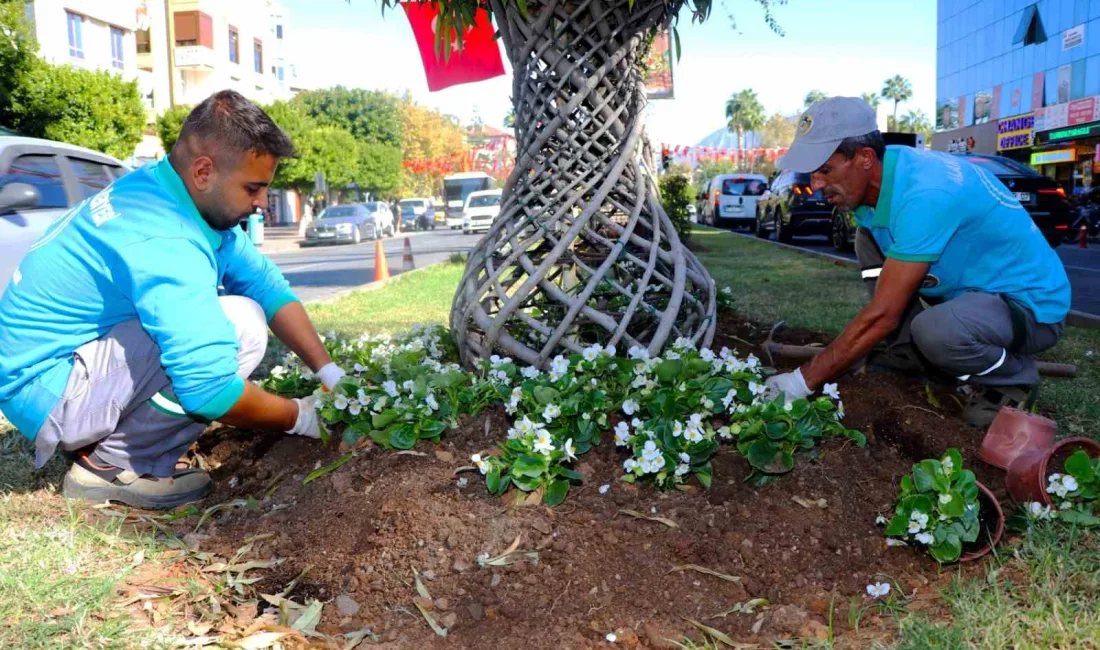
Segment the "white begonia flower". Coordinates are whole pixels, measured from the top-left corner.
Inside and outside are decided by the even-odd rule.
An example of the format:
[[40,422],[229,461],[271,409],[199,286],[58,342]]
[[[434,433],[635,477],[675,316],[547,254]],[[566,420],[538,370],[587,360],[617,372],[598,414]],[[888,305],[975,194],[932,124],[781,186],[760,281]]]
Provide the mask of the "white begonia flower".
[[787,401],[784,405],[784,411],[789,412],[793,411],[793,403]]
[[647,348],[635,345],[628,350],[628,357],[632,359],[636,359],[645,361],[649,360],[650,356]]
[[650,382],[645,375],[640,374],[636,376],[631,385],[633,389],[634,388],[640,388],[648,386]]
[[760,361],[755,355],[751,354],[747,357],[746,364],[747,368],[751,369],[755,369],[760,366]]
[[605,485],[601,485],[598,489],[599,494],[604,495],[610,490],[610,484],[603,484]]
[[565,456],[565,460],[569,462],[576,460],[576,451],[573,442],[572,438],[568,438],[563,448]]
[[699,353],[701,359],[707,363],[711,363],[716,360],[716,356],[713,351],[709,348],[703,348]]
[[415,387],[415,382],[411,380],[406,380],[402,385],[402,389],[410,393],[414,391]]
[[688,441],[692,443],[696,443],[701,442],[704,438],[703,432],[700,429],[692,427],[687,429],[684,434],[684,438]]
[[639,408],[639,404],[635,400],[629,399],[624,401],[622,405],[622,410],[626,415],[631,416],[635,414]]
[[615,442],[616,446],[628,446],[631,434],[628,425],[624,422],[619,422],[614,430],[615,434]]
[[490,366],[495,368],[501,364],[501,357],[493,353],[490,358]]
[[278,365],[271,369],[270,374],[273,378],[278,379],[283,379],[287,373],[286,368],[280,365]]
[[585,348],[582,352],[582,356],[584,360],[590,362],[594,362],[599,356],[602,351],[602,347],[598,346],[592,346]]
[[736,389],[730,389],[722,400],[723,407],[728,410],[733,402],[736,398]]
[[764,384],[758,384],[754,381],[750,380],[748,386],[749,390],[752,395],[757,396],[764,394],[767,390],[766,385]]
[[586,412],[581,415],[583,421],[590,421],[591,419],[591,414]]
[[300,372],[303,380],[310,381],[314,379],[314,373],[307,368],[303,367]]
[[604,348],[605,354],[612,357],[616,356],[617,350],[614,345],[609,345]]
[[1076,478],[1070,475],[1065,475],[1062,479],[1061,483],[1067,492],[1072,492],[1077,490],[1079,486]]
[[522,436],[518,429],[514,427],[508,429],[507,434],[507,438],[511,440],[518,439],[522,437]]
[[533,366],[525,366],[521,371],[522,376],[528,379],[532,379],[537,377],[541,375],[541,371],[537,367]]
[[358,416],[362,410],[362,406],[358,400],[350,400],[348,403],[348,411],[350,415],[354,416]]
[[333,405],[337,410],[342,411],[347,409],[349,403],[346,397],[341,394],[339,394],[334,398]]
[[543,419],[550,422],[561,415],[561,409],[557,404],[551,403],[546,406],[542,414]]
[[713,401],[708,398],[704,396],[701,401],[701,405],[708,411],[712,411],[714,407]]
[[638,418],[636,417],[631,420],[630,426],[636,429],[643,427],[643,422]]
[[353,369],[355,373],[362,373],[366,371],[367,371],[367,367],[359,363],[355,363],[353,366]]
[[931,545],[934,541],[934,537],[931,533],[927,532],[921,532],[916,535],[915,538],[919,543],[927,545]]
[[686,392],[687,388],[686,382],[681,382],[677,388],[679,392]]
[[917,510],[911,512],[908,528],[909,533],[914,534],[919,532],[927,528],[929,517],[927,514]]
[[674,342],[673,347],[674,349],[683,351],[690,350],[696,350],[696,345],[692,340],[685,337],[678,337]]
[[732,435],[731,430],[729,426],[723,426],[718,429],[718,434],[721,438],[726,439],[731,439]]
[[888,523],[887,519],[883,516],[882,515],[878,515],[875,520],[876,525],[885,525]]
[[490,463],[486,460],[482,458],[481,454],[474,454],[471,456],[471,460],[483,475],[488,473],[490,471],[491,467]]
[[672,360],[678,360],[682,357],[677,352],[670,350],[665,353],[665,358]]
[[642,457],[644,461],[651,461],[661,456],[662,454],[660,449],[656,447],[655,441],[650,440],[645,443],[642,453]]
[[690,472],[690,465],[683,463],[679,463],[674,471],[674,475],[678,477],[685,475]]
[[590,382],[589,380],[590,385],[594,387],[598,385],[598,383],[597,379],[593,377],[594,378],[590,378]]
[[429,392],[425,399],[427,406],[433,411],[439,410],[440,406],[434,395]]
[[944,475],[949,475],[953,472],[954,468],[952,457],[946,456],[941,460],[942,471]]
[[623,466],[625,472],[629,473],[633,473],[640,468],[640,464],[633,458],[629,458],[624,461]]
[[551,371],[552,373],[560,376],[565,374],[569,368],[569,360],[561,355],[557,355],[551,362]]
[[366,405],[369,401],[369,397],[363,388],[359,388],[356,395],[361,404]]
[[823,395],[827,396],[835,400],[840,400],[840,395],[837,383],[827,383],[823,386],[822,391]]
[[876,583],[867,585],[866,590],[868,594],[871,598],[880,598],[888,595],[891,589],[891,585],[889,583],[876,582]]
[[842,401],[838,401],[837,405],[836,416],[839,421],[845,417],[845,413],[844,406]]
[[1059,509],[1062,510],[1067,510],[1072,508],[1073,504],[1069,501],[1063,501],[1060,505]]
[[1049,520],[1053,518],[1053,513],[1050,506],[1045,506],[1039,502],[1030,502],[1028,505],[1028,510],[1031,515],[1041,520]]
[[391,397],[398,397],[398,392],[396,382],[392,380],[388,380],[382,383],[383,390]]
[[678,458],[679,456],[680,461],[684,463],[690,463],[691,462],[690,455],[685,452],[680,452]]
[[533,449],[534,451],[543,453],[544,455],[548,455],[553,452],[555,448],[553,444],[552,438],[549,432],[544,430],[542,430],[537,433]]
[[943,505],[949,504],[952,500],[952,494],[940,494],[938,499],[940,504]]
[[503,370],[495,370],[490,372],[492,377],[499,382],[508,382],[509,378],[508,373]]
[[678,420],[673,422],[673,428],[672,432],[674,437],[680,437],[684,430],[683,424]]

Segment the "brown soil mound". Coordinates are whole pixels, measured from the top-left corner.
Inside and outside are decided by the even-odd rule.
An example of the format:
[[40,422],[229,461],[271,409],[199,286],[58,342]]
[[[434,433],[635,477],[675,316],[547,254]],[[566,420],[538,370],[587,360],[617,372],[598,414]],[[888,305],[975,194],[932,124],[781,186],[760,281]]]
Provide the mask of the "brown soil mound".
[[[925,606],[944,576],[931,558],[915,549],[887,548],[875,515],[889,514],[898,482],[916,460],[941,454],[949,446],[959,447],[977,476],[999,495],[1003,492],[1003,476],[978,462],[975,456],[982,434],[931,403],[954,409],[950,395],[930,400],[923,384],[891,375],[866,373],[841,380],[848,425],[869,434],[866,449],[845,441],[830,441],[811,455],[800,455],[792,472],[760,488],[746,481],[750,467],[728,446],[714,460],[714,486],[667,493],[619,482],[623,454],[607,443],[582,457],[579,468],[585,479],[559,508],[514,507],[514,494],[492,499],[478,473],[454,473],[474,453],[492,448],[509,427],[502,409],[492,408],[445,434],[441,445],[421,444],[415,456],[370,447],[332,474],[303,486],[306,473],[337,458],[340,452],[296,437],[251,435],[224,429],[200,443],[219,486],[206,505],[260,494],[281,472],[285,477],[258,509],[225,512],[205,529],[201,549],[230,555],[252,535],[275,533],[255,546],[256,555],[286,559],[257,586],[262,593],[277,593],[308,565],[312,567],[290,596],[295,599],[349,597],[327,606],[320,631],[334,633],[372,626],[392,648],[567,648],[610,647],[604,635],[618,630],[619,646],[669,647],[664,640],[694,631],[685,618],[694,619],[747,643],[826,634],[831,607],[834,631],[855,646],[863,645],[847,630],[850,602],[865,606],[864,586],[888,576]],[[414,608],[414,567],[435,600],[433,615],[451,629],[447,639],[437,638]],[[726,317],[715,345],[748,350],[737,338],[759,344],[767,330]],[[519,549],[537,551],[538,556],[506,567],[479,567],[478,555],[498,556],[519,536]],[[753,598],[768,598],[771,608],[714,617]],[[695,564],[740,578],[735,583],[679,566]],[[676,528],[622,514],[624,508],[674,521]],[[824,341],[820,335],[794,331],[781,337],[788,342]]]

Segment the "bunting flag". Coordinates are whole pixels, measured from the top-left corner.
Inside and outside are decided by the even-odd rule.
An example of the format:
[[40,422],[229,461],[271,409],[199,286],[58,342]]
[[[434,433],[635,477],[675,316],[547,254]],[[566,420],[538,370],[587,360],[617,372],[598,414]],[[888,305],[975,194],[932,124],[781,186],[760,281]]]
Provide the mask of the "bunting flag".
[[462,49],[459,51],[454,32],[444,37],[442,48],[450,48],[449,56],[436,57],[436,50],[439,8],[435,2],[402,2],[420,51],[429,90],[433,92],[452,86],[480,81],[505,74],[499,47],[488,11],[481,9],[476,9],[474,24],[462,34]]

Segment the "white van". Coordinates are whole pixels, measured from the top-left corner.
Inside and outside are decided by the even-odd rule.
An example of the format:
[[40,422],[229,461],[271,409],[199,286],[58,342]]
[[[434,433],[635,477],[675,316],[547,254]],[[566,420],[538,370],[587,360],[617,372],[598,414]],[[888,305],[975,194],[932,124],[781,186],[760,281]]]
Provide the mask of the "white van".
[[462,218],[462,230],[465,235],[477,231],[488,231],[494,220],[500,215],[502,196],[502,189],[476,191],[469,194],[464,204]]
[[706,194],[702,198],[702,212],[699,219],[702,223],[720,227],[755,227],[757,202],[768,191],[768,184],[765,176],[758,174],[723,174],[714,177],[710,182]]

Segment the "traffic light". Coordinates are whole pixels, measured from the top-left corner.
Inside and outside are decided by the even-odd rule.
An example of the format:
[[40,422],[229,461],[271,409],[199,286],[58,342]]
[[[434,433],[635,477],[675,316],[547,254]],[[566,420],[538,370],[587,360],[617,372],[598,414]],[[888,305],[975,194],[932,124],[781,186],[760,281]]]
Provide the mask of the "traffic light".
[[668,146],[662,146],[661,159],[662,169],[667,171],[671,163],[671,159],[670,152]]

